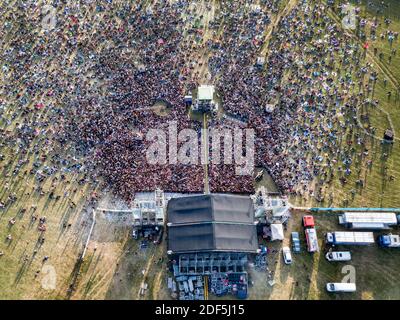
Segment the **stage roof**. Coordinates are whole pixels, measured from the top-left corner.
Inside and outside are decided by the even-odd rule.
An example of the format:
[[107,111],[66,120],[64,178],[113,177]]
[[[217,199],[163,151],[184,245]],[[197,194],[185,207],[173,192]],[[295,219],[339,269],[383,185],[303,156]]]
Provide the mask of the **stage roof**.
[[175,253],[210,251],[251,252],[256,252],[258,245],[256,232],[256,228],[254,224],[254,209],[252,201],[249,197],[232,195],[218,194],[208,195],[193,196],[171,199],[168,204],[167,212],[168,218],[168,249]]

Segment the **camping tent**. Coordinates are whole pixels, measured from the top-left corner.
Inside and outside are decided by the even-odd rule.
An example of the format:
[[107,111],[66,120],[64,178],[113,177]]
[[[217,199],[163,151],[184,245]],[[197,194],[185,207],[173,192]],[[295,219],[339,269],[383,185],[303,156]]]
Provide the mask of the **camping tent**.
[[271,224],[271,239],[272,241],[277,240],[283,240],[284,238],[283,226],[281,223],[277,223],[275,224]]

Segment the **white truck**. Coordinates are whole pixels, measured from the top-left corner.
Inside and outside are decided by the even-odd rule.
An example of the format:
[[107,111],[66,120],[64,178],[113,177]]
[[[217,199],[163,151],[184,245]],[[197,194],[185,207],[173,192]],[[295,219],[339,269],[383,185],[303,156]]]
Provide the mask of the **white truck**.
[[375,243],[373,232],[348,232],[336,231],[334,232],[328,232],[326,235],[326,242],[331,245],[369,245]]
[[348,251],[339,251],[335,252],[328,252],[325,256],[328,261],[350,261],[351,259],[351,253]]
[[315,228],[309,228],[305,230],[306,240],[307,244],[308,252],[312,253],[314,252],[318,252],[319,250],[317,235],[316,230]]
[[396,225],[399,223],[396,214],[392,212],[375,212],[369,211],[367,212],[345,212],[341,215],[339,215],[339,224],[351,229],[356,230],[356,229],[361,230],[361,229],[368,230],[384,230]]

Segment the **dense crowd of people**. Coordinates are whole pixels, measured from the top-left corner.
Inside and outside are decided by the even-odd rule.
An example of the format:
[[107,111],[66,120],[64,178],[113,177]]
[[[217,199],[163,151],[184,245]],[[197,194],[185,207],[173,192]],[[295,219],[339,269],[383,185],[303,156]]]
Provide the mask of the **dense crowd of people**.
[[[65,172],[83,173],[80,183],[103,180],[119,197],[130,201],[136,192],[160,189],[177,192],[203,192],[204,186],[205,166],[177,164],[151,165],[146,158],[146,134],[150,128],[167,129],[169,121],[177,121],[178,131],[190,128],[200,133],[203,123],[190,119],[183,97],[205,81],[199,77],[199,52],[207,51],[206,65],[210,75],[208,82],[215,85],[222,101],[221,105],[224,115],[208,119],[208,128],[253,128],[256,133],[255,166],[264,167],[284,192],[319,196],[326,183],[338,176],[344,184],[355,163],[372,163],[366,144],[376,129],[359,121],[368,119],[367,109],[379,107],[379,102],[372,94],[379,77],[365,57],[366,50],[354,36],[343,32],[338,24],[327,14],[325,5],[303,0],[280,17],[281,0],[261,0],[259,6],[250,1],[220,1],[208,31],[213,35],[206,41],[201,41],[206,29],[198,12],[200,6],[210,7],[200,1],[157,1],[149,7],[139,2],[122,3],[81,1],[72,6],[57,0],[51,4],[58,9],[56,29],[49,31],[40,30],[43,14],[36,14],[40,7],[35,1],[18,4],[14,11],[6,10],[7,2],[0,3],[3,26],[0,33],[2,80],[0,110],[2,133],[1,147],[10,147],[17,162],[11,174],[15,175],[29,164],[28,157],[33,154],[34,160],[30,174],[34,174],[40,183],[50,175],[62,180]],[[254,176],[241,176],[236,174],[234,165],[210,163],[208,171],[211,192],[254,193]],[[360,22],[360,35],[373,39],[378,21],[371,23]],[[398,34],[388,29],[387,33],[379,36],[394,45],[390,55],[395,57]],[[158,103],[167,106],[167,114],[158,114],[154,108]],[[270,41],[265,44],[265,32],[270,31]],[[374,54],[383,59],[382,53],[374,47]],[[315,188],[310,184],[316,177],[319,182]]]
[[[308,1],[301,1],[288,15],[280,20],[269,45],[266,63],[263,69],[257,65],[259,48],[257,28],[246,28],[251,21],[260,25],[266,20],[260,12],[245,16],[241,10],[230,13],[235,17],[231,32],[225,34],[218,55],[211,60],[211,67],[215,70],[223,69],[217,84],[223,98],[223,106],[226,112],[246,122],[256,130],[256,165],[266,168],[280,188],[286,192],[312,196],[321,201],[323,188],[336,177],[344,184],[352,172],[351,167],[354,160],[358,163],[358,186],[363,185],[363,180],[360,176],[362,161],[367,168],[373,164],[366,145],[374,135],[376,129],[370,124],[361,123],[360,119],[369,120],[359,112],[371,106],[379,108],[379,100],[373,98],[373,89],[378,79],[377,73],[365,58],[367,48],[361,45],[348,33],[343,33],[334,20],[324,13],[328,8],[322,4],[313,4]],[[375,18],[373,24],[360,23],[360,33],[373,38],[378,23]],[[224,191],[233,191],[236,185],[247,185],[238,179]],[[391,41],[396,41],[398,36],[388,29],[387,35],[392,35]],[[233,168],[225,171],[222,176],[227,177]],[[319,181],[315,187],[311,183],[315,180]],[[392,50],[391,55],[395,55],[397,50]],[[374,48],[375,55],[378,48]]]
[[[139,5],[131,9],[130,18],[136,23],[114,28],[106,36],[111,40],[123,44],[101,53],[94,67],[94,74],[103,84],[107,94],[101,103],[95,102],[98,94],[89,97],[83,96],[78,109],[73,108],[69,111],[74,115],[67,116],[69,132],[76,134],[71,138],[85,149],[94,149],[94,163],[100,170],[101,176],[124,198],[128,198],[138,191],[150,191],[159,188],[169,191],[202,192],[204,175],[202,166],[188,166],[177,164],[149,164],[146,158],[146,151],[148,144],[145,138],[149,129],[166,129],[169,121],[176,121],[178,129],[191,128],[200,130],[201,124],[189,120],[183,97],[185,96],[184,73],[187,66],[183,52],[190,52],[191,48],[182,31],[186,24],[184,12],[187,2],[181,1],[172,6],[166,1],[162,1],[147,9]],[[168,107],[168,115],[158,115],[153,108],[159,101]],[[131,50],[124,57],[124,50]],[[82,121],[75,122],[76,117]]]

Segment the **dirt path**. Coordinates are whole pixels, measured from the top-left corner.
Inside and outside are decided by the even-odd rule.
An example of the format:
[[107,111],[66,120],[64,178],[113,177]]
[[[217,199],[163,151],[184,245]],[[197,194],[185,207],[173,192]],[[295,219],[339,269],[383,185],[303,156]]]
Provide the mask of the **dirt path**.
[[[216,5],[217,5],[215,0],[213,0],[211,4],[210,3],[211,9],[212,10],[207,10],[206,6],[204,6],[205,11],[204,14],[205,14],[204,25],[205,26],[203,36],[203,44],[205,44],[208,40],[213,38],[212,34],[212,30],[209,29],[209,25],[212,20],[214,19],[215,15]],[[208,62],[207,64],[209,54],[207,48],[204,48],[202,54],[202,58],[201,62],[202,64],[199,68],[198,70],[199,74],[199,79],[200,79],[205,82],[210,81],[211,77],[211,74],[209,73],[208,66]]]
[[208,155],[209,148],[207,130],[207,116],[205,113],[203,116],[203,120],[204,132],[205,134],[203,138],[204,140],[204,147],[205,145],[204,152],[205,153],[204,156],[205,161],[204,168],[204,192],[205,194],[209,194],[210,193],[209,188],[209,182],[208,167],[208,163],[209,153]]
[[196,10],[198,16],[203,15],[203,18],[200,23],[204,26],[202,30],[202,34],[201,45],[195,45],[196,49],[188,60],[196,63],[195,64],[192,74],[197,76],[195,76],[197,81],[203,83],[207,83],[211,80],[211,76],[208,69],[208,63],[209,51],[205,45],[209,39],[213,39],[213,32],[210,28],[210,22],[214,20],[217,4],[216,0],[212,0],[210,3],[204,2],[198,3],[194,3],[193,6]]
[[139,293],[141,292],[141,288],[145,285],[147,278],[147,276],[153,264],[153,260],[155,255],[155,252],[153,252],[149,258],[146,266],[144,270],[143,277],[143,279],[139,287],[139,289],[137,295],[137,300],[140,300],[144,298],[145,296],[144,294],[143,296]]
[[159,293],[161,289],[162,283],[162,276],[163,272],[162,270],[158,272],[155,278],[153,290],[152,297],[152,299],[157,300],[158,298]]
[[266,56],[268,52],[269,43],[270,41],[271,35],[273,31],[277,26],[283,17],[289,13],[295,6],[297,4],[298,0],[289,0],[285,7],[273,20],[269,25],[266,30],[265,36],[264,39],[264,44],[262,49],[261,50],[261,56]]

